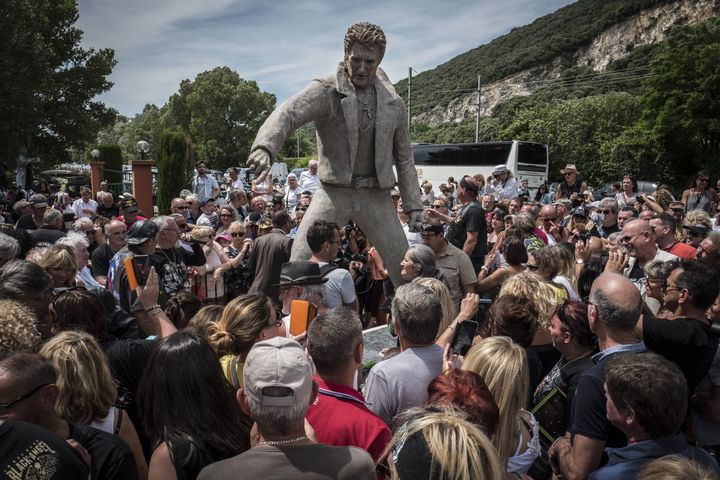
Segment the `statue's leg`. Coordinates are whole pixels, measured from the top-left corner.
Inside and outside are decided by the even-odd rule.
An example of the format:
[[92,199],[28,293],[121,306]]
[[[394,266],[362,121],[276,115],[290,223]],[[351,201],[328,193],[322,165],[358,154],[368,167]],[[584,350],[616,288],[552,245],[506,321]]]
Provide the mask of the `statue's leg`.
[[358,196],[358,199],[361,203],[361,207],[352,217],[355,222],[365,234],[379,252],[392,281],[396,287],[404,283],[400,275],[401,268],[400,264],[408,248],[408,242],[399,220],[388,189],[371,189],[369,190],[357,190],[358,193],[362,192],[362,197]]
[[326,188],[322,183],[313,196],[311,203],[302,220],[293,244],[291,254],[291,261],[306,260],[312,256],[312,252],[306,240],[307,231],[314,222],[318,220],[323,220],[337,223],[341,230],[351,218],[351,195],[348,193],[354,190],[351,189],[334,187]]

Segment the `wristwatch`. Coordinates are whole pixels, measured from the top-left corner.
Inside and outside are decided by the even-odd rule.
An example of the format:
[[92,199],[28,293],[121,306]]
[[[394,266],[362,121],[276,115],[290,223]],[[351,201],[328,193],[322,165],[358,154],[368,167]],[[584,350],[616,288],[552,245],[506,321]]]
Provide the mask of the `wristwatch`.
[[576,264],[580,265],[584,264],[584,260],[582,259],[576,259],[575,262]]

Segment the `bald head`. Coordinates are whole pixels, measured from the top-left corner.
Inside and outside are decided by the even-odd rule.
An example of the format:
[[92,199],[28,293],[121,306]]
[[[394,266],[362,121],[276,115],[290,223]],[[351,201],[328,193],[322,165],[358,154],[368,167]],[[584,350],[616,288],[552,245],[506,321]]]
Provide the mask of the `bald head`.
[[593,283],[589,297],[590,303],[594,306],[599,322],[603,324],[608,331],[633,331],[640,315],[642,307],[642,300],[639,291],[629,279],[621,275],[613,273],[603,273]]
[[654,233],[648,221],[637,219],[627,222],[623,228],[623,234],[622,241],[630,255],[637,258],[642,267],[647,262],[651,260],[655,257],[657,250]]

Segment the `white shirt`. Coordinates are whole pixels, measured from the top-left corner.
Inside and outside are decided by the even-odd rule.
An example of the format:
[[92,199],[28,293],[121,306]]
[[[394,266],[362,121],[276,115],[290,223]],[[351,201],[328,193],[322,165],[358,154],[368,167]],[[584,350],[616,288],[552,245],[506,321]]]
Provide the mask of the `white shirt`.
[[91,199],[86,203],[81,198],[73,202],[72,209],[75,214],[77,218],[88,218],[92,219],[95,215],[83,212],[83,210],[91,210],[95,213],[99,204],[95,200]]
[[310,170],[306,170],[301,173],[299,181],[299,185],[302,192],[307,190],[313,193],[316,191],[319,185],[319,178],[317,174],[313,175],[310,174]]

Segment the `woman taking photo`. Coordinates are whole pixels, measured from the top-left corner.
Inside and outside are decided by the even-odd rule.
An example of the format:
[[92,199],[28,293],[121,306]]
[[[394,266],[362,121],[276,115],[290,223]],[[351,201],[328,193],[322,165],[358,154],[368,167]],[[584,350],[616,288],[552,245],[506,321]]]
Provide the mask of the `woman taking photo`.
[[527,268],[523,265],[528,261],[527,251],[523,241],[517,237],[512,237],[506,238],[502,250],[502,254],[505,260],[506,266],[501,266],[491,273],[487,273],[494,260],[494,256],[489,254],[486,258],[486,263],[480,270],[478,277],[477,292],[482,294],[484,298],[494,299],[497,295],[504,281],[513,276],[523,272]]
[[490,224],[490,230],[487,236],[488,250],[491,251],[498,241],[502,240],[502,233],[505,229],[505,222],[504,224],[505,213],[500,209],[496,209],[491,213]]
[[235,397],[235,390],[225,381],[216,357],[207,342],[190,331],[181,331],[163,339],[153,351],[143,374],[138,394],[138,405],[148,434],[154,447],[149,467],[149,480],[193,480],[206,465],[240,454],[249,448],[249,422],[240,409]]

